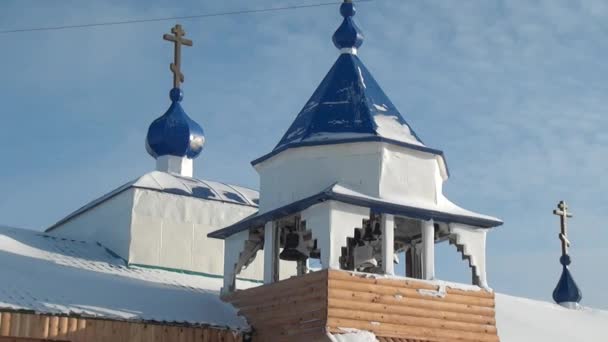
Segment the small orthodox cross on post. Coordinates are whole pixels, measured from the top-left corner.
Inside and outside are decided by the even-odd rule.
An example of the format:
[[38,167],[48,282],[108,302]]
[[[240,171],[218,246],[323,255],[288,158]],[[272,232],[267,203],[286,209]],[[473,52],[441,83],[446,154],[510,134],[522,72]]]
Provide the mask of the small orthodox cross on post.
[[182,45],[188,46],[192,46],[193,44],[192,40],[184,38],[186,32],[183,30],[181,25],[178,24],[173,27],[171,31],[174,35],[168,34],[164,34],[163,39],[174,43],[174,62],[170,66],[170,70],[173,72],[174,78],[173,84],[174,88],[179,88],[180,84],[184,82],[184,76],[181,70],[181,49]]
[[568,255],[568,247],[570,247],[570,242],[567,237],[567,219],[574,216],[568,211],[568,206],[564,201],[560,201],[557,207],[552,213],[560,217],[561,231],[559,235],[559,239],[561,240],[562,244],[562,256]]

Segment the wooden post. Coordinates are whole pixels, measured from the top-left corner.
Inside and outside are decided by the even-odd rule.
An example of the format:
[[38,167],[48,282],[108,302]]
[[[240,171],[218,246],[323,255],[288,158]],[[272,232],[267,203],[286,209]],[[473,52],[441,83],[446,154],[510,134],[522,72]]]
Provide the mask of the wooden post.
[[271,221],[266,223],[265,227],[264,242],[264,284],[270,284],[279,281],[279,251],[280,247],[278,223],[273,221]]
[[232,260],[231,256],[229,256],[229,253],[234,251],[228,251],[225,246],[224,271],[223,286],[221,290],[222,294],[227,294],[236,290],[236,274],[234,264],[231,262]]
[[414,277],[413,266],[414,266],[413,261],[414,256],[413,255],[414,253],[413,246],[407,249],[405,253],[405,273],[406,277],[412,278]]
[[434,227],[434,223],[432,219],[428,221],[422,221],[422,241],[423,247],[422,251],[423,255],[423,268],[422,273],[423,279],[430,280],[435,279],[434,258],[435,252],[434,248],[435,240]]
[[382,265],[384,274],[390,275],[394,275],[394,216],[387,214],[382,214],[381,217],[382,246]]
[[236,290],[236,275],[234,271],[233,270],[229,273],[225,273],[224,278],[224,284],[222,289],[222,293],[228,293],[232,292]]

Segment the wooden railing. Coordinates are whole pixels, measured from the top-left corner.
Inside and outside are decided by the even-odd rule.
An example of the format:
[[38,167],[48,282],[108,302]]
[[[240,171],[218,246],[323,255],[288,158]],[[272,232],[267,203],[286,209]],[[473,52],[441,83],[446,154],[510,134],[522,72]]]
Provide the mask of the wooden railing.
[[275,283],[237,292],[224,298],[238,308],[241,314],[245,316],[251,326],[255,327],[254,341],[270,341],[274,342],[289,341],[314,341],[326,337],[327,307],[327,271],[320,271],[305,276],[292,278]]
[[327,333],[341,333],[347,328],[371,331],[382,341],[433,342],[499,342],[495,320],[494,293],[479,288],[463,289],[428,282],[406,279],[371,278],[365,275],[343,271],[325,270],[271,284],[237,292],[225,298],[239,309],[241,314],[245,316],[254,330],[253,341],[327,341]]

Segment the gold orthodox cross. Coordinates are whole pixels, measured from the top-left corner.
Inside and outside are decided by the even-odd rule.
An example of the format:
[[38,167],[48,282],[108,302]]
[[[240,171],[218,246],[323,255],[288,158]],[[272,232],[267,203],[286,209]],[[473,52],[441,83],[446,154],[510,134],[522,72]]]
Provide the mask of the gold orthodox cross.
[[184,76],[181,70],[181,49],[182,45],[188,46],[192,46],[193,44],[192,40],[184,38],[186,32],[182,29],[181,25],[178,24],[173,27],[171,31],[174,35],[168,34],[164,34],[163,39],[174,43],[174,62],[170,64],[170,69],[173,73],[174,77],[173,84],[174,88],[179,88],[180,84],[184,82]]
[[574,216],[568,211],[568,207],[564,201],[560,201],[557,207],[553,212],[554,215],[560,216],[561,232],[559,235],[559,239],[561,240],[562,244],[562,255],[568,255],[568,247],[570,247],[570,242],[567,237],[567,219]]

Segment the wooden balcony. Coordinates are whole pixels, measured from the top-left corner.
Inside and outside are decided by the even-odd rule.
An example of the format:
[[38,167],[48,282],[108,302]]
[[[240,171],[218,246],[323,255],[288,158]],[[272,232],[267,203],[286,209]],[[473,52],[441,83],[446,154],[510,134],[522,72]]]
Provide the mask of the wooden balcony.
[[420,342],[494,342],[499,341],[496,326],[494,293],[486,290],[468,290],[411,279],[393,279],[335,270],[324,270],[251,289],[238,291],[225,297],[226,301],[231,302],[247,319],[254,329],[253,341],[329,341],[327,333],[343,333],[345,328],[365,330],[375,333],[379,341]]

